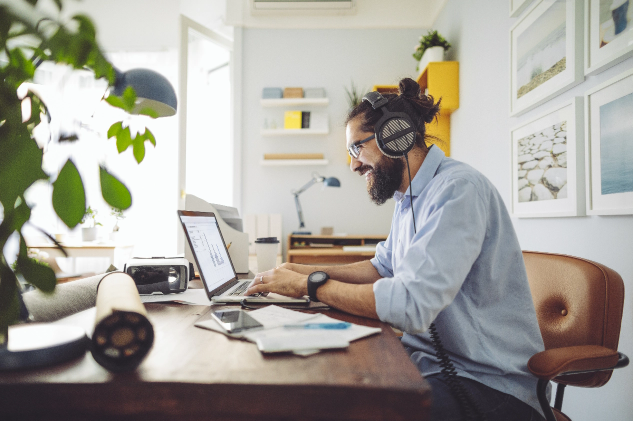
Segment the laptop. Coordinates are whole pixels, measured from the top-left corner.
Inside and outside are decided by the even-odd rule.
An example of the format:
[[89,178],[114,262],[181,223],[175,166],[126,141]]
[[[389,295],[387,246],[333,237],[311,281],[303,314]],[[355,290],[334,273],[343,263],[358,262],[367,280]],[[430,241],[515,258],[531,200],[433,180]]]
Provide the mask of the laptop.
[[179,211],[178,214],[193,255],[208,298],[213,303],[239,303],[246,299],[247,303],[263,303],[306,304],[310,301],[308,297],[300,298],[294,298],[272,293],[265,296],[260,294],[248,296],[244,294],[254,279],[239,279],[232,263],[215,215],[211,212]]

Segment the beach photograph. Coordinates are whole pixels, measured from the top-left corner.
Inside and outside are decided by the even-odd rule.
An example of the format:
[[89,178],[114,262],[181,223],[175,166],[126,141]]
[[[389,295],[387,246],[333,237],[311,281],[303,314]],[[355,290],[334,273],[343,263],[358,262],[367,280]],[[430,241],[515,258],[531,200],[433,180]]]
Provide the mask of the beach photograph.
[[617,38],[632,30],[633,9],[630,4],[630,0],[600,0],[599,18],[600,20],[600,49]]
[[568,175],[567,168],[567,121],[562,121],[530,135],[517,140],[516,156],[517,170],[517,192],[518,202],[526,202],[563,199],[568,197],[567,184]]
[[601,183],[601,194],[605,195],[629,192],[633,192],[633,118],[633,93],[627,95],[600,106],[600,161]]
[[517,100],[565,70],[566,66],[566,0],[557,0],[522,33],[517,37],[517,67],[516,71],[517,89]]

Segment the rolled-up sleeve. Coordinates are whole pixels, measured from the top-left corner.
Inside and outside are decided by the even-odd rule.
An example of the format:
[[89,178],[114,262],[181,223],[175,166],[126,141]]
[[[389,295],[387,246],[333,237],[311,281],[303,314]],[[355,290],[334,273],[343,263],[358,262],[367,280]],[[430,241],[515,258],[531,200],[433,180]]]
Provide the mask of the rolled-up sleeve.
[[486,204],[471,181],[459,177],[444,182],[422,207],[421,215],[416,215],[418,231],[414,236],[398,267],[389,271],[385,269],[384,259],[391,256],[384,249],[377,250],[376,258],[371,261],[383,278],[374,283],[373,288],[376,301],[376,310],[380,319],[409,333],[421,333],[427,330],[438,314],[452,302],[459,291],[479,254],[486,234],[487,208]]

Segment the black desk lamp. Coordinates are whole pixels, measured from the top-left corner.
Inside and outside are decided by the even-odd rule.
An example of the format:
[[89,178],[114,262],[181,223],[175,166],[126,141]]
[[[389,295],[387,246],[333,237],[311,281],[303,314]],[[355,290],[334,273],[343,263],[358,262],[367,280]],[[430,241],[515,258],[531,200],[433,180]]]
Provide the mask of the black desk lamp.
[[157,112],[159,117],[174,116],[177,109],[177,100],[175,92],[169,81],[162,75],[152,70],[140,68],[122,72],[115,68],[116,78],[115,84],[111,92],[120,97],[128,86],[132,86],[137,96],[137,102],[131,114],[136,114],[141,110],[145,108],[150,108]]
[[333,177],[324,177],[315,172],[312,174],[312,178],[310,181],[300,188],[291,192],[294,196],[295,203],[299,221],[299,230],[292,233],[295,235],[311,235],[311,232],[303,230],[305,229],[301,205],[299,199],[299,195],[305,191],[313,185],[317,183],[323,182],[325,187],[340,187],[340,182],[337,178]]

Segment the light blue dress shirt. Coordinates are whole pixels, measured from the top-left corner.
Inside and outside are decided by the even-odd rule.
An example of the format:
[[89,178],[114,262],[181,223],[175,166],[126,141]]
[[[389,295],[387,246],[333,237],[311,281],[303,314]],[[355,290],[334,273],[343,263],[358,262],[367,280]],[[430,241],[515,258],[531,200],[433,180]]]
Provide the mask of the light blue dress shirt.
[[389,237],[379,244],[372,263],[382,277],[373,286],[378,317],[405,332],[401,342],[412,351],[411,358],[423,375],[439,373],[440,369],[427,329],[434,321],[444,346],[460,376],[470,378],[497,390],[513,395],[542,413],[536,395],[537,379],[528,372],[527,363],[530,357],[544,348],[528,283],[520,246],[506,208],[497,190],[487,178],[468,165],[446,157],[438,146],[432,146],[421,167],[412,181],[413,203],[417,232],[414,233],[409,192],[395,194],[396,205]]

